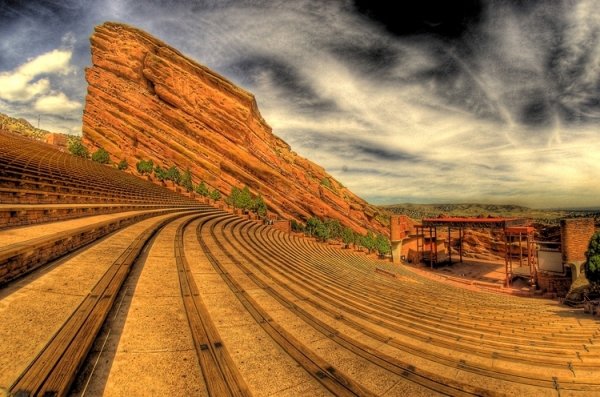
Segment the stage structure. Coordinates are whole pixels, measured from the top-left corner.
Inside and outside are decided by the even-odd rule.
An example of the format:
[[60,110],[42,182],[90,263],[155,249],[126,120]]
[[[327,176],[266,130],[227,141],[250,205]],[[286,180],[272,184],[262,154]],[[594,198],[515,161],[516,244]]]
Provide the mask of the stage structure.
[[[458,230],[459,250],[458,248],[459,261],[463,263],[463,239],[466,229],[484,229],[499,230],[503,232],[505,248],[505,268],[506,274],[505,285],[509,286],[514,278],[519,276],[528,278],[531,283],[535,278],[535,261],[536,255],[534,239],[534,228],[526,225],[528,220],[517,218],[502,218],[498,217],[478,218],[440,217],[436,218],[423,219],[421,225],[415,225],[417,237],[417,250],[422,261],[429,264],[432,269],[437,263],[446,262],[452,263],[452,230]],[[442,237],[447,232],[448,257],[441,260],[438,248],[438,237]],[[518,267],[513,266],[514,262],[512,249],[517,241],[519,249]],[[527,267],[523,270],[523,259],[527,260]],[[526,243],[525,256],[522,247],[523,241]]]

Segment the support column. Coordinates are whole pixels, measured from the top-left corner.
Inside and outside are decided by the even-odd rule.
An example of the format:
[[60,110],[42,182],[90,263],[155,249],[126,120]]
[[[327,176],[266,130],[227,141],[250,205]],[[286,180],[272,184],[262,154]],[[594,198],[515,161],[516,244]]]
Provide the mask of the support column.
[[429,233],[430,251],[430,268],[433,268],[433,246],[433,234],[432,227],[429,227]]
[[506,235],[506,232],[504,236],[505,242],[505,286],[508,287],[509,285],[509,241],[508,243],[509,236]]
[[463,261],[463,243],[464,231],[463,227],[460,227],[459,230],[459,237],[460,241],[459,250],[459,257],[461,264]]
[[401,264],[402,243],[402,240],[398,240],[396,241],[391,241],[392,262],[395,264]]
[[523,233],[519,232],[519,256],[520,260],[519,263],[519,267],[522,267],[523,262],[522,249],[522,234]]
[[438,262],[438,257],[437,240],[438,242],[437,235],[437,226],[435,226],[433,230],[434,232],[434,237],[432,241],[433,245],[433,249],[435,254],[434,259],[434,263],[437,264]]
[[419,263],[421,263],[425,264],[425,227],[421,227],[421,239],[420,237],[421,244],[420,248],[421,247],[419,259]]
[[530,279],[533,279],[532,257],[532,243],[531,238],[532,240],[532,236],[529,232],[527,235],[527,261],[530,272]]
[[449,263],[452,264],[452,260],[451,237],[451,229],[452,228],[448,227],[448,247]]
[[581,269],[585,262],[572,262],[574,263],[569,263],[570,269],[571,267],[572,282],[574,282],[578,279],[580,275]]

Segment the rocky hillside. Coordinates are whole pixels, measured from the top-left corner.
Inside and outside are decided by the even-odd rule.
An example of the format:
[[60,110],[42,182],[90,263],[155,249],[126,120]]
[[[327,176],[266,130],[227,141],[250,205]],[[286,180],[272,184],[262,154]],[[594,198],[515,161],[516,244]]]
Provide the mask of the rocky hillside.
[[406,215],[411,218],[419,221],[424,218],[434,218],[442,215],[464,217],[469,217],[486,216],[490,215],[502,217],[512,217],[529,219],[536,223],[547,225],[558,225],[559,218],[589,216],[596,217],[599,211],[591,209],[534,209],[522,206],[514,205],[483,204],[479,203],[449,204],[420,204],[406,203],[404,204],[399,204],[380,206],[382,210],[397,214]]
[[529,208],[515,205],[506,205],[484,204],[473,203],[457,204],[423,204],[404,203],[404,204],[383,205],[381,208],[396,214],[406,215],[416,220],[427,218],[435,218],[442,214],[450,216],[470,216],[475,217],[481,215],[486,216],[490,214],[495,216],[520,217],[530,217],[533,211]]
[[312,216],[337,219],[361,233],[369,229],[387,233],[387,229],[381,222],[380,211],[352,193],[317,165],[293,152],[289,145],[275,135],[260,114],[253,95],[238,87],[216,73],[188,58],[159,40],[136,28],[116,23],[106,23],[97,27],[91,37],[92,66],[86,70],[88,89],[83,120],[84,142],[89,146],[106,148],[114,161],[127,160],[130,165],[141,159],[152,159],[155,164],[168,167],[174,165],[183,170],[190,168],[195,183],[204,181],[227,197],[233,186],[249,186],[254,193],[263,195],[271,211],[285,218],[303,221]]
[[51,133],[48,131],[36,128],[30,123],[26,120],[22,118],[14,118],[0,112],[0,128],[16,133],[29,138],[41,141],[45,141],[46,137]]
[[48,143],[57,147],[61,150],[66,151],[70,141],[78,140],[81,138],[63,133],[51,132],[34,127],[30,122],[22,118],[14,118],[4,114],[0,113],[0,129],[12,132],[23,136],[32,139]]

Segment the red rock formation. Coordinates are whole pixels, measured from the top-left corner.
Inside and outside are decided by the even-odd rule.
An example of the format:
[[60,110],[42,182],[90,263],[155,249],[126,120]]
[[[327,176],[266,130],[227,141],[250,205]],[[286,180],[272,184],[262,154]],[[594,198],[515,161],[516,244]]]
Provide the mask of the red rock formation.
[[[364,234],[370,228],[387,234],[387,230],[375,217],[380,211],[355,195],[326,173],[323,168],[297,155],[288,144],[273,134],[271,129],[259,113],[254,96],[143,31],[122,24],[106,23],[97,27],[91,38],[92,66],[86,70],[88,89],[83,119],[84,142],[91,147],[105,147],[115,162],[125,158],[129,164],[134,164],[140,159],[151,159],[157,164],[164,166],[174,165],[183,170],[190,167],[195,184],[202,180],[226,196],[234,186],[248,185],[254,193],[261,193],[272,211],[285,218],[302,220],[314,215],[338,219],[344,224]],[[323,179],[329,179],[329,187],[322,184]]]

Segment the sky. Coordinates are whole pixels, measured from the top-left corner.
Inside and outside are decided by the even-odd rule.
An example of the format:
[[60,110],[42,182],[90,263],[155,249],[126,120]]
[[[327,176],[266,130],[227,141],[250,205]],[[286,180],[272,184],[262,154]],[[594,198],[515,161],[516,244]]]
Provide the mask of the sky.
[[0,0],[0,112],[22,118],[51,131],[80,134],[86,91],[84,68],[91,65],[89,39],[95,25],[112,20],[140,27],[254,94],[263,117],[293,150],[319,164],[355,193],[374,204],[474,202],[523,205],[539,208],[600,206],[600,53],[600,0],[481,1],[421,1],[398,12],[383,4],[396,2],[357,1],[101,0]]

